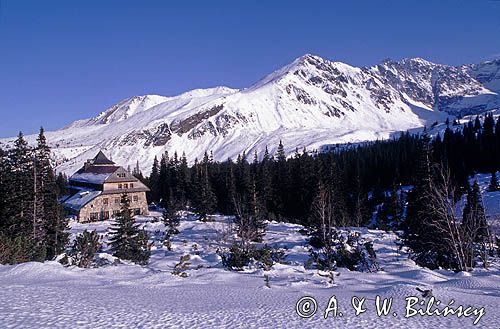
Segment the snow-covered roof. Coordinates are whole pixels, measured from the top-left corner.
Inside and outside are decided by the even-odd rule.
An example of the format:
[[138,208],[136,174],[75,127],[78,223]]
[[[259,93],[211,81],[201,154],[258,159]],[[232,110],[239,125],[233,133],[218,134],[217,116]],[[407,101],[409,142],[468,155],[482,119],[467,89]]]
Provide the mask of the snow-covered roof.
[[71,176],[70,180],[73,181],[95,184],[103,184],[106,179],[111,175],[111,173],[107,174],[98,174],[92,173],[85,172],[81,173],[77,173],[72,176]]
[[73,210],[79,210],[85,205],[91,201],[102,193],[102,191],[98,191],[89,189],[80,189],[80,191],[79,192],[75,194],[64,202],[64,206]]

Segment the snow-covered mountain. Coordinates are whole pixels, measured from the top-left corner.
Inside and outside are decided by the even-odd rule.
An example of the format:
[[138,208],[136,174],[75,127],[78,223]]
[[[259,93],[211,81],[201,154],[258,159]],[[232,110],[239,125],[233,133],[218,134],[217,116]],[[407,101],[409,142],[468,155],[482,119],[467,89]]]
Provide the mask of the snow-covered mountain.
[[59,164],[58,169],[70,173],[77,169],[87,158],[92,158],[101,148],[119,164],[133,166],[138,159],[143,171],[149,172],[154,157],[164,152],[186,154],[189,161],[202,157],[205,151],[212,151],[216,160],[234,158],[241,153],[263,152],[266,146],[273,152],[281,139],[288,154],[299,148],[316,149],[325,144],[362,141],[389,137],[392,133],[422,126],[451,117],[479,113],[500,107],[500,60],[456,67],[431,63],[420,58],[386,61],[373,67],[358,68],[339,62],[333,62],[314,55],[304,55],[286,66],[270,74],[248,88],[240,90],[223,87],[193,90],[174,97],[152,95],[136,96],[122,101],[93,118],[77,121],[60,130],[46,133]]

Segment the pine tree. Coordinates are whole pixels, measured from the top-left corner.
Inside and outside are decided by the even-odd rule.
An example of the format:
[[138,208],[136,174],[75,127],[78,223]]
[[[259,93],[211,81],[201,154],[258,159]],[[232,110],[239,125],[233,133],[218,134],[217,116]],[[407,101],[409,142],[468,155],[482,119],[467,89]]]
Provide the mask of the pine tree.
[[169,166],[168,168],[169,160],[168,154],[166,151],[162,156],[160,161],[160,165],[158,183],[158,190],[161,206],[165,207],[169,199],[168,190],[169,183],[170,177]]
[[491,175],[490,183],[488,187],[488,191],[490,192],[499,191],[500,189],[500,187],[496,173],[497,172],[492,172]]
[[160,193],[159,188],[160,184],[159,177],[159,164],[156,155],[153,161],[153,162],[151,174],[150,174],[148,182],[150,190],[150,201],[157,203],[160,201]]
[[257,190],[255,179],[252,177],[242,194],[234,196],[233,199],[235,211],[235,223],[237,228],[236,231],[241,240],[243,246],[247,246],[252,242],[261,242],[266,230],[265,213],[262,202]]
[[402,219],[402,204],[395,184],[392,189],[388,196],[385,197],[385,201],[379,209],[377,213],[377,223],[379,228],[386,230],[393,228],[397,228],[400,223]]
[[196,203],[195,207],[197,212],[199,216],[199,220],[204,221],[208,220],[208,215],[214,213],[216,209],[217,201],[210,179],[210,168],[211,162],[206,152],[203,162],[197,166],[197,180]]
[[114,256],[123,259],[129,260],[142,265],[147,264],[151,253],[147,234],[144,230],[140,230],[138,224],[136,224],[130,209],[130,201],[127,194],[123,194],[121,198],[121,210],[119,215],[115,217],[115,222],[111,228],[109,244]]
[[477,242],[484,241],[488,236],[488,227],[484,208],[481,194],[478,182],[476,180],[467,195],[467,201],[465,206],[463,210],[463,215],[462,226],[463,228],[471,238],[472,241]]
[[436,234],[435,227],[443,227],[447,225],[441,223],[445,218],[437,216],[436,212],[429,211],[431,208],[435,207],[433,197],[436,192],[436,180],[432,166],[431,157],[431,151],[428,137],[424,137],[420,142],[419,151],[418,166],[415,175],[415,185],[412,191],[408,195],[407,200],[408,204],[406,214],[406,219],[403,225],[403,244],[409,248],[413,259],[419,264],[431,268],[443,267],[450,268],[456,267],[452,258],[452,252],[449,245],[441,243],[440,236]]
[[99,236],[96,231],[89,231],[85,230],[82,234],[78,234],[71,249],[70,254],[74,259],[76,266],[86,268],[90,267],[94,258],[96,253],[101,249],[102,245],[100,241]]
[[44,235],[43,237],[47,250],[47,259],[51,259],[62,252],[69,241],[68,226],[68,220],[64,217],[63,212],[58,200],[58,189],[54,171],[50,162],[50,149],[47,144],[43,129],[41,127],[37,141],[37,146],[35,150],[35,161],[36,171],[35,180],[37,188],[37,200],[40,206],[39,215],[42,219],[43,231]]
[[42,223],[42,218],[38,217],[39,201],[35,196],[36,187],[34,180],[36,169],[34,165],[34,156],[32,148],[29,147],[21,131],[14,143],[14,147],[4,157],[3,166],[7,173],[3,176],[4,200],[4,204],[2,224],[2,234],[10,241],[9,245],[10,249],[10,263],[15,263],[25,261],[43,261],[45,257],[44,237]]
[[178,228],[180,224],[180,218],[178,214],[177,215],[177,210],[175,202],[173,199],[172,193],[171,192],[169,200],[163,213],[162,219],[166,229],[166,234],[169,236],[179,233]]
[[178,209],[185,209],[188,205],[188,197],[186,197],[190,194],[191,186],[191,178],[186,156],[183,152],[178,168],[178,185],[176,186],[174,191],[176,196],[176,201]]
[[144,177],[141,170],[139,165],[139,161],[137,159],[136,164],[132,172],[133,176],[137,178],[141,181],[144,181]]
[[57,188],[58,194],[59,196],[63,196],[68,194],[69,193],[68,186],[68,179],[65,173],[60,172],[57,174],[56,181]]
[[7,154],[0,147],[0,234],[6,232],[8,225],[7,217],[8,215],[7,209],[8,207],[7,200],[8,184],[8,178],[10,171],[8,171],[8,161]]

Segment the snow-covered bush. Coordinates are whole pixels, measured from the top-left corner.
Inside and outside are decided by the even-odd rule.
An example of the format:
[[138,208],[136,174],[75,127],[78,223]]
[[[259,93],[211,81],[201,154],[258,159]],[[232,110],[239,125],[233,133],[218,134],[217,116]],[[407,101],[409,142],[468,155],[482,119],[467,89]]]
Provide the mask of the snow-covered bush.
[[96,231],[89,231],[85,230],[83,233],[77,236],[71,249],[66,255],[61,258],[60,262],[66,265],[75,265],[79,267],[87,268],[91,266],[95,259],[96,253],[101,249],[102,245],[99,236]]
[[239,271],[243,270],[244,267],[252,265],[259,268],[262,268],[267,271],[276,263],[282,262],[285,256],[283,249],[275,249],[266,245],[260,249],[253,246],[245,248],[240,245],[235,243],[226,251],[219,253],[222,259],[222,263],[224,267],[230,270]]
[[346,231],[340,231],[336,230],[332,235],[331,242],[327,245],[318,246],[317,239],[313,239],[314,246],[311,250],[310,257],[306,267],[314,267],[320,270],[327,271],[334,271],[338,267],[346,268],[352,271],[371,272],[376,272],[380,269],[376,259],[376,255],[373,246],[372,242],[367,239],[361,238],[360,234],[356,232]]
[[275,249],[266,245],[262,248],[258,249],[254,249],[252,254],[253,258],[259,267],[263,268],[266,271],[270,270],[272,266],[276,263],[282,263],[285,257],[285,252],[281,249]]
[[187,272],[185,272],[191,264],[190,261],[191,256],[188,254],[181,256],[179,262],[174,266],[174,270],[172,272],[173,275],[176,275],[184,278],[188,277],[188,276]]
[[250,251],[246,248],[244,248],[238,244],[234,243],[228,251],[222,252],[220,254],[222,260],[222,264],[226,269],[237,271],[241,271],[244,267],[249,265],[251,259],[251,255]]

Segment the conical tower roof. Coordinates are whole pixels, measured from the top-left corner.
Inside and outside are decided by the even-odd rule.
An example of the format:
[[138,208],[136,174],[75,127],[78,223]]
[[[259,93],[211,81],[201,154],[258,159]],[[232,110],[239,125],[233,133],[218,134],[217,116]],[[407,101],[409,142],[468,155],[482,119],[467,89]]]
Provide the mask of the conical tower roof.
[[92,165],[114,165],[115,163],[107,158],[105,154],[101,151],[99,151],[99,152],[94,158],[92,161]]

